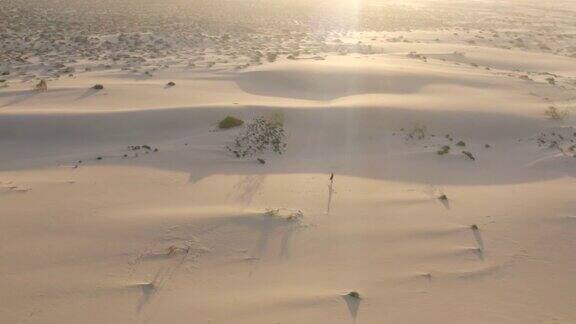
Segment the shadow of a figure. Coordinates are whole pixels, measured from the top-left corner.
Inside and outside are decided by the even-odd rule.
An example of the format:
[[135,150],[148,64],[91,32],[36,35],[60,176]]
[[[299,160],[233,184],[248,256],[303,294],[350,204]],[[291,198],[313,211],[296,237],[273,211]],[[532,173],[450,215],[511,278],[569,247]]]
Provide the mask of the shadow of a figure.
[[442,204],[445,208],[449,210],[450,208],[450,201],[447,199],[438,199]]
[[29,90],[31,91],[22,92],[22,94],[17,96],[16,98],[0,106],[0,108],[2,108],[17,104],[25,101],[36,96],[39,92],[33,90]]
[[84,93],[74,100],[74,101],[78,101],[84,99],[93,95],[97,93],[98,91],[98,90],[91,88],[89,89],[87,89]]
[[280,253],[280,257],[286,259],[290,258],[290,244],[295,231],[296,231],[296,225],[294,224],[287,224],[284,229],[284,231],[281,242]]
[[350,314],[353,320],[353,323],[357,322],[356,321],[359,310],[361,299],[358,297],[351,296],[348,294],[341,297],[345,300]]
[[137,312],[140,314],[144,306],[148,304],[154,295],[158,293],[159,290],[162,283],[160,279],[162,270],[159,270],[156,274],[154,278],[151,282],[138,285],[142,291],[142,295],[139,299],[137,305]]
[[327,210],[326,214],[328,215],[330,214],[332,198],[334,191],[333,186],[333,182],[332,180],[328,186],[328,195]]
[[235,200],[247,206],[250,205],[253,200],[256,196],[260,190],[265,180],[266,176],[258,174],[256,175],[248,175],[244,177],[234,186],[235,191]]
[[479,228],[475,226],[474,226],[471,228],[475,239],[477,243],[480,250],[483,251],[484,251],[484,245],[480,232]]

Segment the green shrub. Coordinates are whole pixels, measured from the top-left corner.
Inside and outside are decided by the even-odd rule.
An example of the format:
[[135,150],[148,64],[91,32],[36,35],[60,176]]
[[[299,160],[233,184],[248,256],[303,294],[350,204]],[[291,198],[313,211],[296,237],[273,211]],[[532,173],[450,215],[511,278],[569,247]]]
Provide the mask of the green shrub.
[[231,116],[228,116],[221,121],[220,122],[218,126],[221,129],[229,129],[231,128],[240,126],[244,124],[244,121],[235,117]]

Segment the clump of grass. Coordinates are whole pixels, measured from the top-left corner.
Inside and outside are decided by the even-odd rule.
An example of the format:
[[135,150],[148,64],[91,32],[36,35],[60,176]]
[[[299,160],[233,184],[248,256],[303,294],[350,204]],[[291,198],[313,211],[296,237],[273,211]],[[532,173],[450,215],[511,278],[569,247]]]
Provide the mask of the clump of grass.
[[360,299],[360,295],[359,293],[355,291],[352,291],[348,293],[347,296],[357,299]]
[[156,148],[154,148],[149,145],[131,145],[127,147],[128,150],[133,151],[138,151],[142,150],[158,152],[159,150]]
[[175,82],[171,81],[167,83],[168,88],[169,87],[172,87],[176,85]]
[[276,114],[271,118],[259,117],[247,124],[245,131],[239,134],[235,139],[233,143],[226,147],[231,152],[238,158],[248,157],[269,151],[282,154],[286,148],[284,124],[282,115]]
[[448,199],[447,195],[443,194],[439,196],[438,199],[440,200],[447,201]]
[[304,217],[304,216],[303,212],[299,210],[294,212],[290,212],[287,216],[286,213],[282,214],[280,210],[281,209],[266,209],[266,210],[264,214],[265,216],[283,219],[289,222],[294,222],[298,223],[301,222]]
[[221,129],[229,129],[231,128],[240,126],[244,124],[244,121],[235,117],[231,116],[228,116],[218,123],[218,127]]
[[561,110],[553,106],[551,106],[543,113],[551,119],[556,120],[564,120],[568,118],[569,112],[566,110]]
[[266,54],[266,57],[268,62],[272,62],[276,61],[276,60],[278,56],[278,54],[276,53],[272,53],[270,52]]
[[467,144],[463,141],[458,141],[460,142],[456,143],[456,146],[465,147],[466,145]]
[[171,256],[172,255],[176,254],[176,253],[178,249],[179,248],[174,245],[171,245],[167,250],[167,255]]
[[474,155],[470,152],[466,151],[462,151],[462,153],[472,160],[476,160],[475,159]]
[[411,139],[417,139],[421,140],[425,139],[426,135],[426,127],[422,125],[416,125],[413,129],[413,130],[408,133],[408,137]]
[[105,87],[101,84],[97,84],[92,87],[94,90],[103,90],[104,88]]
[[35,90],[40,92],[44,92],[48,90],[47,83],[44,79],[40,80],[38,84],[35,85]]
[[266,209],[266,211],[264,213],[265,216],[275,217],[279,217],[280,211],[279,209]]
[[446,145],[444,145],[441,149],[437,151],[438,156],[439,155],[443,155],[448,154],[450,150],[450,146]]
[[304,217],[304,215],[302,211],[298,210],[297,212],[294,212],[289,215],[288,216],[286,219],[287,221],[294,222],[300,222]]

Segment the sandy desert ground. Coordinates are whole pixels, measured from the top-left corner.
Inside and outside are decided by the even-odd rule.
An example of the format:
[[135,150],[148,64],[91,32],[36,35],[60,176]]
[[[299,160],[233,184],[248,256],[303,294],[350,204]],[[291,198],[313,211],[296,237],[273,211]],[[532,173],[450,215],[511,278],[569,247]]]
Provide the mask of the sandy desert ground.
[[[230,1],[170,0],[166,1],[0,0],[0,323],[576,323],[576,1],[419,0],[389,1]],[[266,148],[238,158],[229,148],[259,120],[282,130],[280,154]],[[221,130],[218,123],[229,115],[244,121],[242,126]],[[44,79],[47,91],[34,89]]]

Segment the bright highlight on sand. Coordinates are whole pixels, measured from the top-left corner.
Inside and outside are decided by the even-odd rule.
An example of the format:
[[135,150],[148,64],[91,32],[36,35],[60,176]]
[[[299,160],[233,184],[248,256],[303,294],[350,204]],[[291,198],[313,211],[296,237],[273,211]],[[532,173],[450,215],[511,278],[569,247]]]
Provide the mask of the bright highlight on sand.
[[566,0],[475,0],[336,1],[280,0],[124,0],[10,0],[0,5],[0,323],[357,323],[574,323],[576,197],[576,63],[575,2]]

